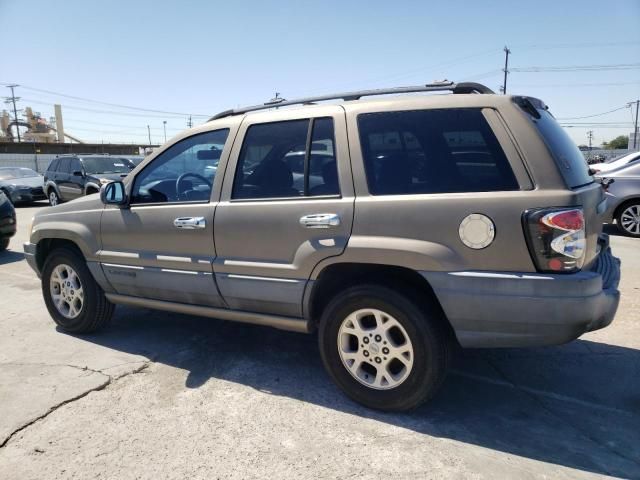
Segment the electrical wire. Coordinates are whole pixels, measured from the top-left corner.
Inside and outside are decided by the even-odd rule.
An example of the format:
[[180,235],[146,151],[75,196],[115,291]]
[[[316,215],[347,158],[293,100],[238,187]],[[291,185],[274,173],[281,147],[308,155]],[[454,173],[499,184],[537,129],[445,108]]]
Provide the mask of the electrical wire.
[[512,72],[529,73],[535,73],[546,72],[550,73],[563,72],[586,71],[598,71],[621,70],[628,70],[640,68],[640,63],[634,63],[630,64],[620,64],[598,65],[584,65],[562,66],[545,66],[515,67],[508,69]]
[[557,117],[557,120],[574,120],[587,118],[591,118],[605,115],[618,111],[628,108],[629,108],[629,104],[621,107],[605,112],[583,116],[573,117]]
[[[120,104],[105,102],[88,98],[69,95],[48,90],[31,87],[23,85],[19,85],[19,87],[28,90],[48,94],[57,97],[67,98],[71,99],[108,106],[113,107],[133,110],[138,111],[168,115],[203,117],[209,117],[212,115],[202,114],[198,114],[179,112],[166,111],[143,108]],[[8,86],[9,84],[0,81],[0,85]]]

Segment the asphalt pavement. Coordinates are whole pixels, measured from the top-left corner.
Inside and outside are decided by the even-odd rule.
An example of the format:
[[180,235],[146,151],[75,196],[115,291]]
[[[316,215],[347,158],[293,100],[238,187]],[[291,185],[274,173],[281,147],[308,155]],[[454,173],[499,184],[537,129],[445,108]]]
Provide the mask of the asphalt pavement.
[[417,479],[432,478],[594,478],[604,476],[640,479],[640,240],[611,235],[613,253],[622,259],[621,305],[613,325],[563,346],[533,349],[461,350],[441,393],[432,402],[408,414],[386,414],[368,410],[344,397],[323,371],[315,337],[248,325],[140,309],[118,307],[110,329],[93,335],[68,335],[56,329],[43,304],[39,281],[23,259],[21,244],[27,239],[29,219],[43,204],[18,208],[19,232],[0,259],[0,479],[108,478],[113,479],[204,478],[246,479],[255,478]]

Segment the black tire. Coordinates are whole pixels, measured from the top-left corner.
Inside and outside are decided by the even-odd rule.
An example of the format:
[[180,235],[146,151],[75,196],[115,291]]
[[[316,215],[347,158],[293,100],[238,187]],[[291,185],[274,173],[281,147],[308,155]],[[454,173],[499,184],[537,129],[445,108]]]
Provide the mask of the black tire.
[[[638,232],[631,231],[626,229],[623,225],[622,220],[623,214],[630,208],[635,208],[636,212],[640,213],[640,200],[637,199],[626,203],[619,207],[618,211],[616,215],[616,225],[619,231],[623,234],[632,237],[636,238],[640,238],[640,226]],[[632,229],[636,229],[635,225],[630,227]]]
[[[96,331],[106,326],[110,322],[115,306],[106,299],[104,292],[94,279],[81,255],[72,248],[58,248],[51,252],[46,259],[42,274],[42,292],[46,306],[51,316],[57,325],[64,330],[71,333],[87,333]],[[75,271],[79,278],[84,292],[84,299],[78,316],[74,318],[68,318],[61,314],[54,304],[51,293],[50,279],[55,268],[62,264],[68,265]]]
[[57,192],[54,188],[51,188],[48,192],[47,196],[50,206],[54,206],[58,205],[62,202]]
[[7,248],[10,242],[10,239],[8,238],[0,238],[0,252],[5,251]]
[[[389,288],[375,285],[364,285],[347,289],[333,298],[324,310],[319,324],[319,343],[322,360],[329,374],[335,382],[350,398],[370,408],[387,411],[403,411],[413,409],[433,397],[444,381],[451,357],[452,345],[447,329],[443,326],[440,309],[411,299],[420,298],[412,295],[403,295]],[[354,377],[343,363],[338,349],[338,337],[341,324],[352,312],[368,308],[380,310],[394,317],[404,328],[413,347],[413,365],[405,380],[394,388],[379,390],[363,384]]]

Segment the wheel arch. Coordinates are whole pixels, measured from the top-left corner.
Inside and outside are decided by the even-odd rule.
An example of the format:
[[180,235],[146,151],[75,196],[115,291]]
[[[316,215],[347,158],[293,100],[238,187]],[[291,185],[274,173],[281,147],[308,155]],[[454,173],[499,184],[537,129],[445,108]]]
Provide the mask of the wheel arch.
[[373,284],[390,288],[408,296],[422,306],[437,310],[437,316],[441,319],[446,330],[455,338],[455,333],[443,309],[435,292],[427,279],[411,268],[400,266],[384,264],[360,263],[332,263],[323,268],[317,275],[316,279],[309,284],[305,292],[303,311],[311,327],[317,327],[323,308],[332,297],[344,289],[361,284]]
[[618,205],[614,211],[613,217],[617,222],[617,217],[621,214],[622,210],[628,206],[629,205],[635,203],[640,204],[640,196],[633,196],[635,197],[627,198]]

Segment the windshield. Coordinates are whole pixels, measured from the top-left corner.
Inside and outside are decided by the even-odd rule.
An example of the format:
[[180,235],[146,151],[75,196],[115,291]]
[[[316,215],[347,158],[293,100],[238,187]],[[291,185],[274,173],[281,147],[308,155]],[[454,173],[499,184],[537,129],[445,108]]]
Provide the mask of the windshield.
[[128,173],[132,170],[130,162],[125,159],[117,157],[84,157],[83,160],[84,167],[87,174],[97,174],[120,173]]
[[20,178],[32,177],[36,177],[40,175],[40,174],[31,169],[27,168],[7,168],[5,169],[0,169],[0,180],[6,180]]
[[635,161],[640,160],[640,152],[634,152],[629,154],[628,154],[614,158],[606,162],[612,169],[618,168],[627,164]]

